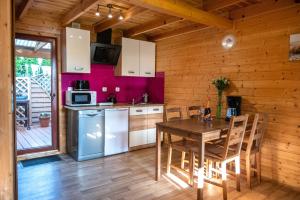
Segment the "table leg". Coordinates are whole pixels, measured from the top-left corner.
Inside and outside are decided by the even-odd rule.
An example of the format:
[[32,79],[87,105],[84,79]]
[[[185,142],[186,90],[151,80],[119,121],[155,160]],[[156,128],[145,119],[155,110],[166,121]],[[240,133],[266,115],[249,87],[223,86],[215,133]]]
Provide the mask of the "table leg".
[[203,140],[202,138],[200,142],[199,140],[199,151],[198,156],[199,154],[198,172],[198,179],[197,196],[197,200],[203,200],[203,195],[204,179],[204,156],[205,142],[204,144]]
[[161,172],[161,132],[159,128],[157,126],[156,131],[156,161],[155,170],[156,174],[155,175],[155,180],[158,181],[160,180]]

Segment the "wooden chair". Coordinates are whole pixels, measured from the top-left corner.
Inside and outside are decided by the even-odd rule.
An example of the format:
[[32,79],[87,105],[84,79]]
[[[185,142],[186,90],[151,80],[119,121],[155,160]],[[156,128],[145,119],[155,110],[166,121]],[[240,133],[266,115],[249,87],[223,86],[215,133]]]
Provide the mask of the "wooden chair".
[[[244,115],[242,116],[232,117],[230,122],[230,126],[226,137],[224,145],[214,144],[206,144],[205,149],[205,157],[208,161],[208,175],[207,173],[208,178],[212,178],[212,173],[213,171],[221,174],[222,180],[222,184],[217,183],[212,181],[208,181],[215,185],[219,186],[223,188],[223,199],[227,200],[227,177],[226,164],[235,161],[235,165],[236,183],[237,191],[240,191],[240,154],[248,119],[248,115]],[[218,168],[217,170],[219,162],[221,166],[219,170]],[[194,149],[193,152],[197,152],[197,149]],[[213,163],[216,164],[214,169],[213,167]]]
[[187,110],[188,112],[188,117],[191,118],[201,119],[203,117],[201,111],[201,106],[189,106]]
[[[246,174],[247,184],[251,189],[251,172],[255,172],[257,177],[258,182],[260,185],[261,179],[261,149],[263,138],[266,128],[267,122],[267,118],[268,120],[267,114],[260,114],[256,113],[254,117],[252,125],[248,131],[251,134],[245,136],[242,147],[242,152],[244,156],[246,163]],[[254,163],[250,162],[254,160]]]
[[[185,164],[185,157],[187,152],[188,154],[191,148],[190,149],[190,145],[194,142],[184,139],[186,138],[182,138],[182,140],[174,142],[172,139],[171,133],[167,133],[168,147],[167,169],[167,171],[168,175],[169,174],[172,166],[173,167],[176,168],[176,167],[172,165],[172,154],[173,150],[177,150],[177,151],[181,152],[181,162],[180,169],[183,170],[184,170]],[[182,118],[182,113],[181,108],[179,108],[175,107],[177,108],[169,108],[165,110],[165,120],[168,121],[172,121],[181,120]]]

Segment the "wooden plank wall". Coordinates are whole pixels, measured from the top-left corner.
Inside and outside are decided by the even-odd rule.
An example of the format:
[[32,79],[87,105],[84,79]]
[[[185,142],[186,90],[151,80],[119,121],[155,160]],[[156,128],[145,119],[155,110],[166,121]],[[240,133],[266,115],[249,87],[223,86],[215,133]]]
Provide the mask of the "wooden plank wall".
[[161,41],[157,45],[157,71],[165,71],[166,76],[165,85],[165,100],[168,106],[180,106],[185,109],[188,105],[199,105],[206,104],[208,96],[212,98],[211,106],[214,111],[216,110],[216,91],[211,84],[211,80],[222,75],[228,77],[231,81],[232,85],[225,95],[242,95],[243,99],[242,108],[244,113],[257,112],[265,112],[269,113],[270,120],[267,133],[264,142],[262,156],[262,175],[266,177],[288,185],[300,190],[300,71],[300,61],[291,62],[288,60],[289,42],[289,35],[293,33],[300,33],[300,5],[279,11],[240,20],[235,22],[237,42],[236,46],[230,50],[224,50],[221,46],[221,40],[226,34],[231,33],[215,29],[209,29]]
[[12,105],[12,99],[11,95],[13,75],[12,77],[12,32],[12,0],[0,0],[0,28],[1,32],[0,37],[0,67],[1,71],[0,76],[0,93],[2,96],[0,106],[0,171],[0,200],[10,200],[14,199],[14,193],[15,189],[14,184],[14,157],[15,153],[14,148],[14,141]]

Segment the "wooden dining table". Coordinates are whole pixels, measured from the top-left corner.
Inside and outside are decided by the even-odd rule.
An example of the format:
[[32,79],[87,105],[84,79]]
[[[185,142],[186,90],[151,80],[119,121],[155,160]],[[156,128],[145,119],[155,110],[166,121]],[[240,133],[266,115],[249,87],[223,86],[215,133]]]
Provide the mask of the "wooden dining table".
[[219,139],[221,131],[227,130],[229,127],[229,123],[223,119],[214,119],[210,121],[204,121],[200,119],[185,119],[181,120],[166,122],[156,123],[156,163],[155,170],[156,172],[155,177],[156,181],[159,181],[161,176],[161,133],[167,133],[198,141],[199,147],[198,153],[199,157],[198,170],[197,197],[197,200],[203,200],[204,171],[204,163],[205,147],[205,143],[212,140]]

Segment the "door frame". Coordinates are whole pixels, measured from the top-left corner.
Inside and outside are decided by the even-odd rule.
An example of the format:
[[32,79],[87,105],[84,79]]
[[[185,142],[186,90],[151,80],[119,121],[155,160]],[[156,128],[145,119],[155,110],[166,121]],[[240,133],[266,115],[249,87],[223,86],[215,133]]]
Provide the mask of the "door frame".
[[[53,150],[58,150],[59,139],[58,134],[58,121],[59,123],[58,116],[58,82],[57,57],[57,38],[44,36],[26,34],[20,33],[16,33],[15,35],[15,39],[21,39],[38,41],[51,43],[51,58],[52,62],[51,69],[51,93],[50,95],[52,100],[51,103],[51,116],[52,146],[30,149],[20,150],[16,150],[17,154],[18,155],[22,155],[31,153],[35,153]],[[15,82],[14,80],[14,88],[15,86],[16,80]],[[15,132],[17,141],[17,131],[16,134]],[[14,73],[15,71],[15,66],[14,68]],[[15,80],[16,76],[14,76]],[[14,96],[16,95],[14,92]],[[15,45],[14,48],[15,50]],[[15,61],[15,56],[14,59]]]

